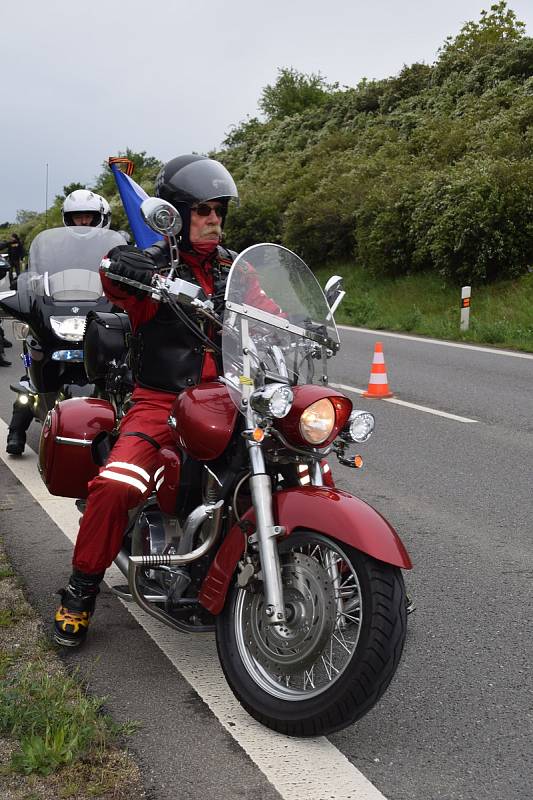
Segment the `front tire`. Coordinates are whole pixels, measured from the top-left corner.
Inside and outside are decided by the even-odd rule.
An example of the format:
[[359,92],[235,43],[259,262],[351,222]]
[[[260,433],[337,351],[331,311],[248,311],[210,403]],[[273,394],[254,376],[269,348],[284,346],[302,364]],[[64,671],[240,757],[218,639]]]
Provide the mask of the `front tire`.
[[406,632],[405,588],[400,570],[318,533],[309,531],[294,534],[279,545],[288,622],[281,627],[268,625],[260,582],[242,589],[234,582],[229,592],[224,609],[217,619],[216,637],[220,661],[228,683],[238,700],[253,717],[266,726],[287,735],[303,737],[328,734],[350,725],[369,711],[384,693],[396,670],[402,653]]

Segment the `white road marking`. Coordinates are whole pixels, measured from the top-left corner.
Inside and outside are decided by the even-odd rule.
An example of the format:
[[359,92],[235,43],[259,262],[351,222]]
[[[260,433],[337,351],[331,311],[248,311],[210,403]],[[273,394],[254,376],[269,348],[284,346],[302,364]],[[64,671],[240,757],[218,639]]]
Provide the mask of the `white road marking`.
[[[435,415],[447,418],[464,423],[475,423],[479,420],[468,418],[423,406],[394,398],[380,398],[380,402],[385,402],[403,406]],[[343,384],[333,383],[329,383],[331,387],[340,389],[344,391],[351,392],[362,395],[365,390]]]
[[471,350],[489,355],[500,355],[525,359],[533,359],[533,354],[493,348],[486,346],[479,346],[463,343],[447,341],[442,340],[403,334],[343,325],[336,325],[340,329],[369,334],[378,337],[388,337],[402,339],[416,342],[433,344],[437,345]]
[[[285,800],[386,800],[385,796],[336,748],[324,737],[301,740],[286,737],[265,728],[251,718],[237,702],[227,684],[218,662],[214,637],[203,634],[187,635],[171,630],[132,604],[123,604],[212,711],[224,728],[248,755]],[[38,473],[36,454],[27,447],[22,458],[11,458],[4,453],[8,426],[0,418],[0,456],[6,465],[68,538],[75,542],[80,516],[73,499],[55,497],[49,494]],[[106,573],[106,584],[124,583],[124,575],[113,565]]]

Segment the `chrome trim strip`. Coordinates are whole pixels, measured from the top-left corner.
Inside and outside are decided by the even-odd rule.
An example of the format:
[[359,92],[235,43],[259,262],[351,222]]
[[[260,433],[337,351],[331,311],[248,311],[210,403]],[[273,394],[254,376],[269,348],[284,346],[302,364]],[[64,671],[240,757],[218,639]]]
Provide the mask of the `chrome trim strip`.
[[92,440],[72,438],[68,437],[56,436],[55,439],[56,443],[61,444],[65,444],[83,447],[90,447],[92,444]]

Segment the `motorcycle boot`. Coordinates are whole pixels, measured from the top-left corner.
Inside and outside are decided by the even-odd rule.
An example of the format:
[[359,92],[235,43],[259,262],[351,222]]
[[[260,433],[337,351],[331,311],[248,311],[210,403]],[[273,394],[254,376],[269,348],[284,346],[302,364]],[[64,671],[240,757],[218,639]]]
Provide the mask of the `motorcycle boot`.
[[13,406],[13,412],[9,427],[7,441],[6,452],[11,455],[22,455],[26,442],[26,432],[30,425],[33,419],[33,411],[27,406],[22,406],[16,402]]
[[17,430],[10,430],[7,439],[6,452],[11,455],[22,455],[25,447],[26,437],[25,433]]
[[100,590],[99,585],[103,577],[103,573],[96,575],[88,575],[74,570],[67,587],[59,591],[61,598],[61,604],[56,612],[54,622],[54,639],[57,644],[68,647],[77,647],[83,643],[87,634],[91,615],[94,613],[96,598]]

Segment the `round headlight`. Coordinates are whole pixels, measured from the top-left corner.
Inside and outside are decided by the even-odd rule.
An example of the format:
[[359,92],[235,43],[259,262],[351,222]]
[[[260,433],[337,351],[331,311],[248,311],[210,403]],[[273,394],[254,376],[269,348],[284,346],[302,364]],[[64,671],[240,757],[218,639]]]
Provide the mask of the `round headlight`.
[[303,412],[300,418],[299,426],[302,437],[309,443],[313,445],[319,445],[328,439],[334,427],[336,419],[334,406],[326,397],[308,406]]
[[348,421],[341,435],[342,438],[348,441],[354,441],[360,443],[367,441],[370,437],[375,427],[375,419],[372,413],[360,410],[356,410],[351,413]]
[[289,413],[294,399],[292,389],[287,385],[274,383],[266,386],[253,392],[250,398],[250,404],[253,410],[264,417],[283,418]]

